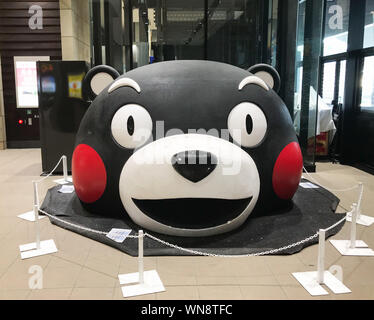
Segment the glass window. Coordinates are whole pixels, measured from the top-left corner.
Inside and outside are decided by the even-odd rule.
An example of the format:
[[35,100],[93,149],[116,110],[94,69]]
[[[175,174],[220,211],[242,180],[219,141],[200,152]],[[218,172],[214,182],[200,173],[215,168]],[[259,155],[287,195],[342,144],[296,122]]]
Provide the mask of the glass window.
[[327,104],[331,104],[334,99],[335,79],[336,66],[336,62],[332,62],[324,63],[323,68],[323,72],[322,77],[323,75],[322,96],[323,101]]
[[[322,99],[326,104],[331,105],[333,100],[336,98],[335,93],[337,93],[338,103],[343,103],[344,99],[345,87],[346,65],[346,60],[342,60],[340,61],[327,62],[323,66],[322,73]],[[337,70],[335,69],[340,66],[339,76],[338,83],[336,83],[336,74]],[[338,88],[334,87],[338,84]],[[338,90],[338,92],[335,91]]]
[[341,53],[347,51],[348,33],[349,16],[350,0],[334,0],[330,1],[326,1],[325,20],[324,30],[323,49],[323,56],[326,56]]
[[134,68],[154,62],[171,60],[192,59],[204,59],[204,0],[191,0],[187,1],[179,0],[170,1],[154,0],[136,0],[132,2],[133,7],[132,11],[133,27],[133,66]]
[[373,74],[374,66],[374,56],[369,56],[371,57],[366,57],[364,58],[364,62],[361,83],[361,102],[360,106],[364,108],[373,108],[374,106],[374,72]]
[[210,0],[208,3],[208,33],[207,50],[208,60],[218,61],[228,63],[243,68],[247,68],[261,61],[264,48],[264,43],[261,39],[267,36],[260,33],[262,32],[263,14],[268,15],[268,12],[263,12],[265,1],[251,0],[239,0],[235,1],[229,0]]
[[278,0],[271,0],[273,1],[269,1],[269,11],[268,32],[269,32],[268,39],[269,43],[268,46],[268,50],[270,50],[269,57],[270,55],[269,63],[274,67],[276,67],[277,53],[277,44],[278,28],[277,30],[278,22]]
[[374,45],[374,0],[366,0],[366,7],[365,22],[364,43],[364,48],[373,47]]
[[93,47],[94,64],[105,63],[111,65],[117,69],[126,71],[155,62],[173,60],[213,60],[228,63],[245,69],[257,63],[270,63],[275,67],[277,60],[277,51],[278,0],[188,0],[91,0],[92,41]]
[[342,60],[340,63],[340,71],[339,86],[339,90],[338,103],[339,103],[343,104],[344,100],[345,88],[346,67],[346,60]]
[[295,79],[294,110],[294,116],[293,114],[295,120],[294,125],[296,131],[299,136],[300,132],[300,119],[301,101],[303,69],[304,38],[305,14],[305,1],[299,1],[298,13],[297,28],[296,50],[295,67],[296,70],[295,75]]
[[295,82],[294,113],[294,126],[299,138],[299,142],[303,153],[304,165],[313,169],[315,162],[316,138],[317,104],[318,99],[319,69],[319,61],[321,49],[322,20],[324,3],[324,0],[299,0],[296,36]]

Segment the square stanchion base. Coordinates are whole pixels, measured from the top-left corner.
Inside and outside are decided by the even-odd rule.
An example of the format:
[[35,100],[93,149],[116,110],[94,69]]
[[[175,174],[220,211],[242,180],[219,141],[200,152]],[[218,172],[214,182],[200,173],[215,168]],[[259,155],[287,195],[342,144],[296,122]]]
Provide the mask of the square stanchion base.
[[154,293],[161,292],[165,291],[163,284],[156,270],[149,271],[144,271],[144,283],[142,284],[139,283],[139,274],[137,271],[136,273],[124,274],[118,276],[121,285],[126,284],[133,284],[126,286],[122,287],[122,293],[124,298]]
[[[367,226],[371,226],[374,222],[374,217],[372,217],[365,215],[361,214],[357,219],[356,223],[362,225]],[[348,213],[347,216],[347,220],[348,222],[352,222],[352,215]]]
[[[318,275],[317,271],[310,272],[305,272],[291,273],[301,285],[313,296],[328,295],[329,293],[318,283],[317,279]],[[338,294],[351,293],[351,290],[348,288],[338,279],[328,271],[324,271],[324,283],[333,293]]]
[[40,241],[40,249],[37,249],[36,243],[31,243],[19,246],[21,254],[21,259],[25,259],[43,255],[54,253],[58,251],[56,246],[54,240],[50,240]]
[[[19,218],[32,222],[35,222],[35,216],[34,211],[30,211],[28,212],[27,212],[23,214],[18,215]],[[39,215],[39,220],[44,218],[47,217],[43,215]]]
[[72,183],[72,178],[70,175],[67,179],[67,182],[64,178],[55,180],[52,182],[54,182],[58,184],[63,185],[68,183]]
[[374,251],[368,247],[368,246],[364,241],[358,240],[356,242],[355,248],[351,248],[350,246],[351,242],[350,240],[329,240],[332,245],[343,255],[348,256],[374,256]]

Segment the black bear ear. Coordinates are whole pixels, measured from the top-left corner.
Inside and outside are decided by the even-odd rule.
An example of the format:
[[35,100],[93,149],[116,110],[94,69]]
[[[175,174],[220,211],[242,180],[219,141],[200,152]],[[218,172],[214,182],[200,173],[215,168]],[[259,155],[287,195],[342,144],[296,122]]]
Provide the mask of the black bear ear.
[[107,87],[113,81],[120,76],[117,70],[109,66],[105,65],[96,66],[88,71],[83,81],[83,89],[87,96],[91,101],[95,99],[97,95],[99,95],[103,89]]
[[249,72],[256,76],[260,78],[271,88],[278,93],[280,88],[281,82],[279,74],[276,69],[271,66],[267,64],[256,64],[248,69]]

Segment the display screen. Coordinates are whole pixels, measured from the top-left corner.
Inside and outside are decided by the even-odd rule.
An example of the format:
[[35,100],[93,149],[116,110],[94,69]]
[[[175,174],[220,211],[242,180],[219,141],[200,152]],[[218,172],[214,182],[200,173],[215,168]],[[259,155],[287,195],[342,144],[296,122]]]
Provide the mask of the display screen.
[[36,61],[15,61],[15,68],[17,99],[17,103],[19,108],[38,107],[38,89],[37,84]]
[[41,78],[41,82],[42,92],[45,93],[55,93],[56,91],[56,85],[55,78],[52,76],[44,76]]
[[15,80],[16,92],[17,108],[38,108],[39,105],[38,92],[37,61],[49,61],[51,57],[45,56],[14,56],[14,68]]

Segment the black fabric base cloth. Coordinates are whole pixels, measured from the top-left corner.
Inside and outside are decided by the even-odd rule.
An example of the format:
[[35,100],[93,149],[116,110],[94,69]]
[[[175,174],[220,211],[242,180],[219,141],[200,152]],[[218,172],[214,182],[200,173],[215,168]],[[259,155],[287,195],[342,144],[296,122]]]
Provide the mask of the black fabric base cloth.
[[[284,247],[314,235],[321,228],[327,228],[343,218],[344,214],[336,214],[335,212],[340,200],[331,193],[321,187],[317,189],[305,189],[300,186],[293,199],[294,205],[289,211],[281,213],[253,218],[249,217],[247,221],[239,228],[231,232],[216,236],[192,238],[168,236],[143,230],[158,238],[181,247],[209,253],[229,255],[237,255],[250,254]],[[91,229],[108,232],[113,228],[132,229],[131,234],[137,234],[140,227],[133,223],[127,215],[122,218],[108,218],[104,214],[101,216],[87,212],[82,206],[75,193],[65,194],[58,192],[61,186],[57,186],[49,189],[41,208],[49,214],[65,221]],[[128,238],[122,243],[117,243],[104,235],[82,230],[51,218],[51,222],[59,226],[118,249],[132,256],[138,256],[138,238]],[[192,255],[186,252],[167,246],[145,236],[144,241],[144,256],[169,256]],[[300,251],[304,248],[318,242],[318,236],[309,241],[276,254],[292,254]],[[344,223],[342,223],[325,233],[327,238],[340,231]]]

